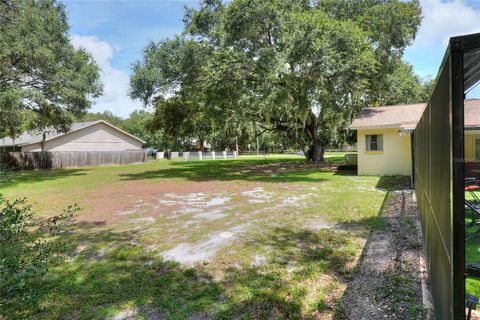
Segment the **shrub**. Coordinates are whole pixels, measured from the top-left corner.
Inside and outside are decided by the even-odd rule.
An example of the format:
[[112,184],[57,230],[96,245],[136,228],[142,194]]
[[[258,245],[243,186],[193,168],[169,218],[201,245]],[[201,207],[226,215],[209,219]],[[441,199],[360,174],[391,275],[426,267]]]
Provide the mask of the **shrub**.
[[52,265],[66,247],[66,243],[58,239],[57,235],[64,230],[64,222],[75,214],[80,209],[75,205],[67,207],[61,214],[41,221],[35,219],[31,206],[27,204],[25,199],[19,199],[10,201],[0,194],[0,310],[10,309],[15,306],[21,304],[25,306],[35,302],[35,291],[33,283],[41,278]]

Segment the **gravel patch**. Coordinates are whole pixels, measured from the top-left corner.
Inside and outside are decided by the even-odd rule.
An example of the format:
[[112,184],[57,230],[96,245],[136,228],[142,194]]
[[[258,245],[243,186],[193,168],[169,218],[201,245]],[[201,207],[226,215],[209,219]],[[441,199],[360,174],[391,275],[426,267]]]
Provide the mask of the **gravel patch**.
[[388,226],[383,230],[373,231],[369,237],[360,262],[352,279],[349,283],[343,299],[345,318],[353,320],[362,319],[376,320],[383,319],[397,319],[401,320],[420,319],[425,319],[427,312],[423,307],[420,265],[421,250],[416,225],[418,221],[418,212],[410,191],[403,191],[399,192],[391,192],[381,215],[388,221]]

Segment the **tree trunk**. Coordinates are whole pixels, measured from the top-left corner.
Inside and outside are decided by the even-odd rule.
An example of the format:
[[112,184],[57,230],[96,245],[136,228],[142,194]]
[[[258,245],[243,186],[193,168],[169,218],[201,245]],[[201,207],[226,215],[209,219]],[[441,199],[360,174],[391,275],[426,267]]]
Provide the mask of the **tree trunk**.
[[313,148],[313,154],[312,161],[317,162],[325,161],[324,160],[324,155],[325,149],[322,145],[318,144],[315,144]]
[[255,127],[256,141],[256,152],[258,156],[259,154],[259,143],[258,128],[258,123],[255,123]]
[[305,155],[308,161],[319,162],[320,162],[324,161],[324,157],[325,147],[321,144],[317,143],[310,147]]
[[239,154],[239,149],[238,140],[238,136],[236,136],[235,139],[235,146],[237,157]]

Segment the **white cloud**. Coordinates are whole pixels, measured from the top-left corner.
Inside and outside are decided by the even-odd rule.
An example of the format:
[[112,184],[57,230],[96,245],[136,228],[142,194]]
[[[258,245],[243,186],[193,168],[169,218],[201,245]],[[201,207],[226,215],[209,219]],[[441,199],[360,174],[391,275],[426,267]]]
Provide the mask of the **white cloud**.
[[440,0],[421,0],[423,21],[416,38],[415,45],[421,46],[442,43],[447,44],[449,37],[472,33],[480,32],[480,12],[471,7],[464,0],[456,0],[444,2]]
[[127,117],[132,111],[141,107],[141,102],[132,100],[128,95],[129,83],[129,75],[121,70],[112,67],[111,62],[115,50],[106,42],[100,40],[94,36],[87,36],[71,35],[71,42],[75,48],[83,48],[90,53],[101,68],[101,78],[104,85],[104,94],[93,103],[92,111],[96,112],[101,111],[108,110],[118,116]]

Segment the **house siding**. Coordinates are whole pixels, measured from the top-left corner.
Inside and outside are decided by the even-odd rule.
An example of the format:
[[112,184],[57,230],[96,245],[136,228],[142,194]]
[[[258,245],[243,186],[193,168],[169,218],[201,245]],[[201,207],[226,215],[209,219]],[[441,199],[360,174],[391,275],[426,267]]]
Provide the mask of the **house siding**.
[[[412,171],[411,145],[410,134],[400,135],[399,132],[400,128],[396,129],[357,129],[358,147],[358,175],[411,175]],[[366,151],[366,135],[383,135],[383,151],[379,152]]]
[[22,151],[27,152],[37,152],[41,151],[41,143],[35,143],[33,144],[24,146],[23,148],[22,146]]
[[[98,123],[83,129],[66,134],[45,142],[44,151],[115,151],[138,150],[142,150],[142,143],[139,141],[103,123]],[[41,143],[35,143],[35,144],[24,146],[22,151],[41,151]]]
[[475,162],[477,161],[475,156],[476,154],[476,140],[480,138],[480,130],[467,130],[465,131],[464,142],[465,146],[464,147],[465,157],[465,161],[468,162]]

